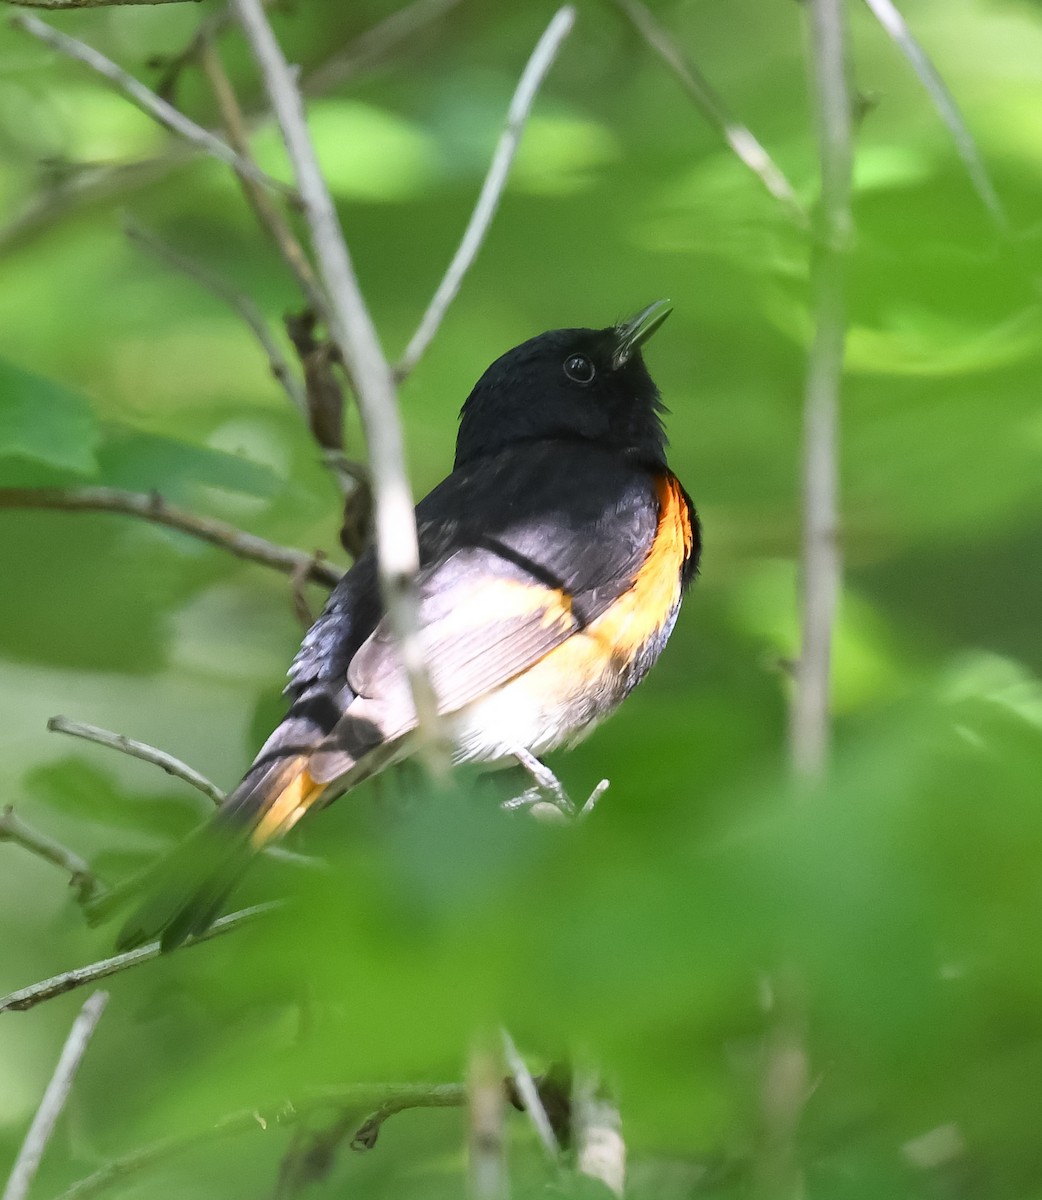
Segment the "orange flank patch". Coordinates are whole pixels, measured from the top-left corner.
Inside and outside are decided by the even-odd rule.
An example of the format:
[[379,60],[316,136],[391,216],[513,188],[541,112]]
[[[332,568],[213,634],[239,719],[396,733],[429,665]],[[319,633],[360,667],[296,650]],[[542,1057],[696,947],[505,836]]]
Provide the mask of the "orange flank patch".
[[250,845],[258,850],[273,840],[286,834],[321,797],[327,789],[327,785],[313,780],[302,760],[298,771],[275,797],[250,835]]
[[660,513],[654,541],[630,588],[584,630],[578,631],[524,673],[524,683],[549,696],[583,688],[609,671],[623,672],[672,617],[680,600],[683,568],[693,548],[693,531],[688,507],[678,482],[671,474],[663,474],[656,482]]

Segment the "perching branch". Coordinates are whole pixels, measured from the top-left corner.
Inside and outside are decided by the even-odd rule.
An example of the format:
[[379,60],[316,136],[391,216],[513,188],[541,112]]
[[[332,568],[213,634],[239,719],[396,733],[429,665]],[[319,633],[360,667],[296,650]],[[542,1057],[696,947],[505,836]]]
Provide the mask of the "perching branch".
[[[159,957],[162,952],[158,940],[131,951],[113,956],[60,974],[18,990],[0,998],[0,1014],[10,1011],[26,1011],[46,1001],[109,977]],[[273,911],[282,906],[279,902],[270,902],[243,909],[218,919],[203,933],[184,944],[193,946],[231,932],[243,924]]]
[[17,14],[10,18],[12,26],[23,30],[62,54],[87,65],[114,85],[148,115],[195,146],[237,170],[247,174],[257,182],[295,200],[294,190],[259,169],[252,163],[242,159],[222,140],[186,116],[94,48],[53,28],[30,14]]
[[58,715],[50,718],[47,723],[48,730],[84,739],[107,747],[157,766],[170,775],[180,779],[204,794],[215,804],[220,804],[224,797],[222,790],[192,768],[166,752],[126,736],[89,724],[76,721],[64,716]]
[[450,305],[458,293],[464,277],[475,259],[497,209],[535,97],[562,44],[574,25],[576,14],[575,8],[569,5],[558,10],[538,42],[522,74],[508,109],[506,125],[500,137],[474,209],[457,251],[396,368],[395,374],[400,381],[411,373],[430,344]]
[[972,184],[1000,234],[1005,238],[1010,232],[1008,217],[989,175],[980,152],[952,94],[935,66],[908,26],[893,0],[864,0],[882,27],[911,65],[953,138],[958,153],[963,161]]
[[824,771],[829,741],[830,654],[841,572],[838,502],[838,415],[845,340],[844,261],[851,238],[852,135],[851,98],[847,75],[846,26],[842,0],[812,0],[806,5],[809,17],[812,92],[818,130],[821,171],[821,199],[817,222],[818,243],[811,271],[812,305],[815,330],[809,356],[804,413],[801,649],[796,665],[791,737],[794,766],[801,775],[814,778]]
[[74,1078],[107,1003],[108,993],[98,991],[88,999],[75,1020],[61,1052],[57,1065],[25,1138],[4,1191],[2,1200],[25,1200],[55,1125],[68,1099]]
[[130,241],[144,248],[176,270],[193,279],[215,295],[238,315],[251,331],[267,357],[271,373],[301,413],[307,414],[308,402],[302,383],[287,360],[261,313],[251,299],[231,286],[224,280],[190,257],[182,253],[133,221],[125,220],[123,230]]
[[104,487],[76,488],[0,488],[0,508],[47,509],[75,512],[109,512],[133,516],[177,530],[225,550],[239,558],[260,563],[288,575],[302,570],[312,582],[333,587],[343,574],[338,568],[318,556],[270,542],[214,518],[202,517],[169,504],[156,492],[145,494]]
[[96,876],[83,858],[46,834],[40,832],[16,815],[13,806],[7,805],[0,809],[0,842],[8,841],[21,846],[27,851],[57,867],[69,875],[69,883],[75,892],[77,904],[85,907],[107,890],[102,881]]
[[259,0],[232,0],[259,66],[292,164],[311,237],[312,249],[329,298],[331,333],[355,390],[370,456],[375,504],[375,539],[380,580],[389,620],[409,682],[417,713],[420,757],[439,775],[444,774],[448,761],[440,739],[436,696],[426,670],[420,638],[415,578],[419,557],[413,502],[406,471],[394,380],[360,290],[330,193],[323,178],[307,126],[300,92]]
[[275,1105],[257,1106],[227,1115],[208,1128],[190,1134],[167,1137],[112,1161],[63,1192],[56,1200],[87,1200],[147,1169],[211,1141],[267,1128],[269,1124],[289,1127],[325,1108],[373,1111],[384,1120],[397,1113],[418,1108],[462,1107],[466,1102],[465,1085],[453,1084],[389,1084],[359,1085],[331,1088]]
[[626,16],[648,45],[671,70],[701,113],[723,137],[740,161],[756,175],[770,194],[784,205],[789,215],[801,227],[809,227],[808,217],[788,179],[753,133],[732,115],[723,99],[696,65],[681,49],[641,0],[614,0],[615,4]]

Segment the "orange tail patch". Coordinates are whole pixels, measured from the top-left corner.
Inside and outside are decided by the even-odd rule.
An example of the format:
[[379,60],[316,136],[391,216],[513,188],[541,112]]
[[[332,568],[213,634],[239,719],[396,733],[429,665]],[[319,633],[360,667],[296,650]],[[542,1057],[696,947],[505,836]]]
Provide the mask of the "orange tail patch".
[[276,839],[285,835],[326,792],[328,785],[314,780],[303,763],[299,770],[277,796],[271,802],[250,834],[250,844],[253,849],[259,849]]

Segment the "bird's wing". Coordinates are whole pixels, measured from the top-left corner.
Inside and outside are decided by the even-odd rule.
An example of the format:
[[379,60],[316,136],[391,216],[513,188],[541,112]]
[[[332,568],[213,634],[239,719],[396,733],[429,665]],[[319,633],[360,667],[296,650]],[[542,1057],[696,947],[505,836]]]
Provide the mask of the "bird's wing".
[[[419,576],[421,645],[442,712],[452,713],[523,672],[577,631],[589,625],[631,586],[654,541],[658,520],[658,500],[654,480],[647,472],[585,446],[540,445],[482,462],[450,477],[417,508],[424,565]],[[344,715],[327,743],[343,747],[354,761],[380,744],[399,738],[416,724],[411,694],[389,621],[384,615],[351,655],[346,672]],[[323,755],[319,777],[328,780],[339,770],[337,755]]]

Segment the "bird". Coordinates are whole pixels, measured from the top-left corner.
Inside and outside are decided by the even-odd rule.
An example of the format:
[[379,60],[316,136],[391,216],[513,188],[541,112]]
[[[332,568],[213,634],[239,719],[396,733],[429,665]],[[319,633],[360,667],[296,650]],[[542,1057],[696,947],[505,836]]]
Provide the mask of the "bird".
[[[656,662],[673,629],[684,593],[698,570],[702,537],[695,506],[667,462],[662,400],[643,360],[643,346],[673,311],[668,301],[658,301],[627,320],[599,329],[559,328],[529,339],[496,359],[479,379],[461,409],[453,469],[415,508],[421,566],[417,578],[421,646],[455,761],[504,767],[576,743],[616,709]],[[164,952],[207,930],[253,857],[306,816],[416,750],[417,712],[381,595],[375,549],[369,547],[343,576],[304,639],[288,673],[288,710],[244,776],[209,821],[150,869],[143,896],[116,940],[124,951],[158,938]]]

